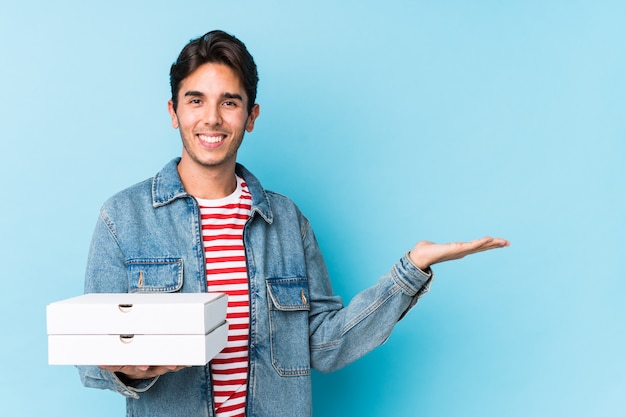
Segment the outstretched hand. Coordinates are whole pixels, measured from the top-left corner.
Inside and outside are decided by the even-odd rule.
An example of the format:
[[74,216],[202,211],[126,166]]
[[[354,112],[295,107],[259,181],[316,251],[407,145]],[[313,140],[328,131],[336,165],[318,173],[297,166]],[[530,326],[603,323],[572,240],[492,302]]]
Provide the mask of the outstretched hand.
[[409,254],[411,260],[416,266],[422,270],[426,270],[432,265],[442,262],[451,260],[460,259],[471,254],[498,248],[506,247],[510,245],[507,240],[500,238],[484,237],[484,238],[466,242],[458,242],[443,244],[438,244],[427,241],[421,241],[416,244]]

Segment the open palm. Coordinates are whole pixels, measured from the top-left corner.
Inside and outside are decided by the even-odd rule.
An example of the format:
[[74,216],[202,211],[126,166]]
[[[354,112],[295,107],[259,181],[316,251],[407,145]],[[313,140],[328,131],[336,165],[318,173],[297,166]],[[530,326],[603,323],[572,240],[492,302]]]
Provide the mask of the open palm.
[[421,241],[417,243],[410,253],[410,260],[420,269],[425,270],[434,264],[451,260],[459,259],[471,254],[498,248],[509,246],[509,242],[501,238],[483,237],[485,238],[473,240],[468,242],[457,242],[442,244],[438,244],[427,241]]

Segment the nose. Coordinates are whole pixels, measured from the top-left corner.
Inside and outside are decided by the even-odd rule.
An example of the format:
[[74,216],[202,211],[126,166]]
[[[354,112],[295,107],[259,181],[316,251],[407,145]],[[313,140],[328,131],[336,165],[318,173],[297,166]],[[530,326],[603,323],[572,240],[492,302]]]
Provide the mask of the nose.
[[216,126],[221,125],[222,119],[220,109],[218,105],[207,105],[204,112],[203,119],[204,123],[210,126]]

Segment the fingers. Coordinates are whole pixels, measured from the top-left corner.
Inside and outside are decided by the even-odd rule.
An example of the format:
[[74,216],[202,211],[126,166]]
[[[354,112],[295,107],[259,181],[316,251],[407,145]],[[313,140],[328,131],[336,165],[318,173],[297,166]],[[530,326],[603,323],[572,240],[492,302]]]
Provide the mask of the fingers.
[[510,246],[510,242],[505,239],[501,238],[499,238],[485,237],[482,246],[483,247],[487,249],[493,249],[502,247],[506,247]]
[[[507,240],[500,238],[493,238],[488,236],[483,238],[474,240],[469,242],[465,242],[465,250],[470,250],[472,254],[476,251],[483,251],[498,248],[511,246]],[[461,243],[462,246],[464,243]]]
[[186,367],[187,366],[177,366],[173,365],[163,366],[151,366],[143,365],[141,366],[99,366],[101,369],[126,375],[129,379],[147,379],[162,375],[169,372],[176,372]]

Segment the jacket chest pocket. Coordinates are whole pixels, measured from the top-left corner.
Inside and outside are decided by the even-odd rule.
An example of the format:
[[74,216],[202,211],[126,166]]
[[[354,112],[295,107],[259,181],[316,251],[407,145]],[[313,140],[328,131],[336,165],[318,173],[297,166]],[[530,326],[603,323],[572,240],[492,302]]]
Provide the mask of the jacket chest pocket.
[[152,258],[148,259],[134,259],[126,262],[129,285],[129,292],[133,293],[144,292],[175,292],[181,290],[183,283],[183,260],[179,258]]
[[309,331],[309,313],[310,309],[308,287],[306,278],[291,278],[270,279],[266,281],[269,301],[269,320],[271,353],[272,363],[277,372],[282,376],[301,376],[310,374]]

